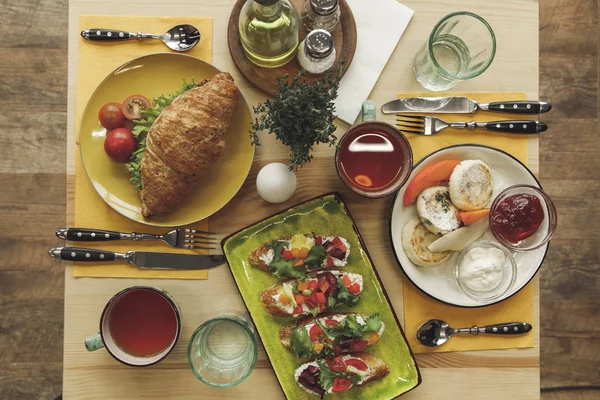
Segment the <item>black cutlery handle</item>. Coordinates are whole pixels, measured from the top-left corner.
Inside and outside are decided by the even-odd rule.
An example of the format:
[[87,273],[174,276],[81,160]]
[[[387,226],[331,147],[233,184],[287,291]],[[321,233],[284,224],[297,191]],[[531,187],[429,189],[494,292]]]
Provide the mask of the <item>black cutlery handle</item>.
[[56,231],[56,236],[60,238],[65,240],[76,241],[112,241],[121,239],[121,234],[117,232],[101,230],[84,228],[64,228]]
[[85,39],[93,41],[101,41],[105,42],[110,41],[122,41],[131,39],[137,36],[136,34],[129,32],[122,31],[111,29],[95,28],[91,28],[81,32],[81,36]]
[[550,111],[552,107],[549,103],[537,101],[506,101],[504,102],[494,102],[487,104],[487,110],[491,111],[508,113],[519,114],[533,114],[544,113]]
[[118,253],[109,251],[72,247],[62,247],[49,250],[49,255],[56,259],[67,261],[82,261],[87,262],[110,261],[114,261],[117,257]]
[[538,121],[526,120],[516,120],[512,121],[498,121],[485,123],[485,128],[489,130],[508,133],[521,134],[534,134],[542,132],[548,129],[547,125],[543,123]]
[[501,334],[506,335],[523,334],[528,332],[532,330],[532,326],[530,324],[521,322],[513,322],[511,323],[506,323],[482,327],[485,333],[490,334]]

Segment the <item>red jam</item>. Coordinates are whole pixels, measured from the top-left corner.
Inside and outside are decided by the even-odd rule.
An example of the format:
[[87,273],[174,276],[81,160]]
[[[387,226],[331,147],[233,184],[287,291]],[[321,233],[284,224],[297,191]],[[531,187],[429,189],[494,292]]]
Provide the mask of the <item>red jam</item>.
[[491,223],[495,231],[504,239],[512,243],[517,244],[521,241],[526,239],[536,233],[540,226],[544,218],[544,214],[543,207],[540,200],[537,196],[528,194],[515,194],[502,200],[494,210],[491,216]]

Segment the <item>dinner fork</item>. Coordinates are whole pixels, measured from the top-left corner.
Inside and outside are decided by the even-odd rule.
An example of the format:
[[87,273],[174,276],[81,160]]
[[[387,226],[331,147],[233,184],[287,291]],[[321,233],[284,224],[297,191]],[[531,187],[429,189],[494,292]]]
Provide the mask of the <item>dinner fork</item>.
[[438,118],[429,116],[397,115],[397,126],[402,132],[415,133],[427,136],[435,134],[449,127],[453,128],[462,129],[469,128],[470,130],[479,129],[485,129],[493,131],[517,134],[534,134],[542,132],[548,129],[547,125],[539,121],[527,120],[514,120],[487,122],[446,122]]
[[56,231],[56,236],[62,239],[73,241],[101,242],[106,241],[124,240],[143,241],[153,241],[158,240],[176,248],[199,249],[210,250],[215,248],[210,246],[217,243],[213,240],[216,233],[191,229],[187,229],[181,228],[172,230],[162,235],[158,235],[143,233],[126,233],[84,228],[63,228]]

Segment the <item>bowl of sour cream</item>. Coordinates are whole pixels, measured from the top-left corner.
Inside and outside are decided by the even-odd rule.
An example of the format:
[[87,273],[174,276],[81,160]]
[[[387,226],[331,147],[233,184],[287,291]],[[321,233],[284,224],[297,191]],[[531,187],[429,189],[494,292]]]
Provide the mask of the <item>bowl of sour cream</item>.
[[458,287],[466,295],[474,300],[485,303],[496,300],[502,297],[511,289],[515,282],[517,273],[516,263],[512,254],[503,246],[498,243],[490,241],[479,241],[473,243],[462,250],[454,267],[454,273]]

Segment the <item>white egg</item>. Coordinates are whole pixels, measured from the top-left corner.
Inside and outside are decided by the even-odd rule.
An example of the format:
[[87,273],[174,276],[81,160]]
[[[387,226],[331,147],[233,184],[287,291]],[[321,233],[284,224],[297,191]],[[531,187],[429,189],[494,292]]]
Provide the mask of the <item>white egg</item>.
[[289,167],[282,163],[271,163],[262,168],[257,177],[256,184],[259,195],[266,201],[270,203],[283,203],[292,197],[296,190],[296,177],[294,173],[287,168]]

